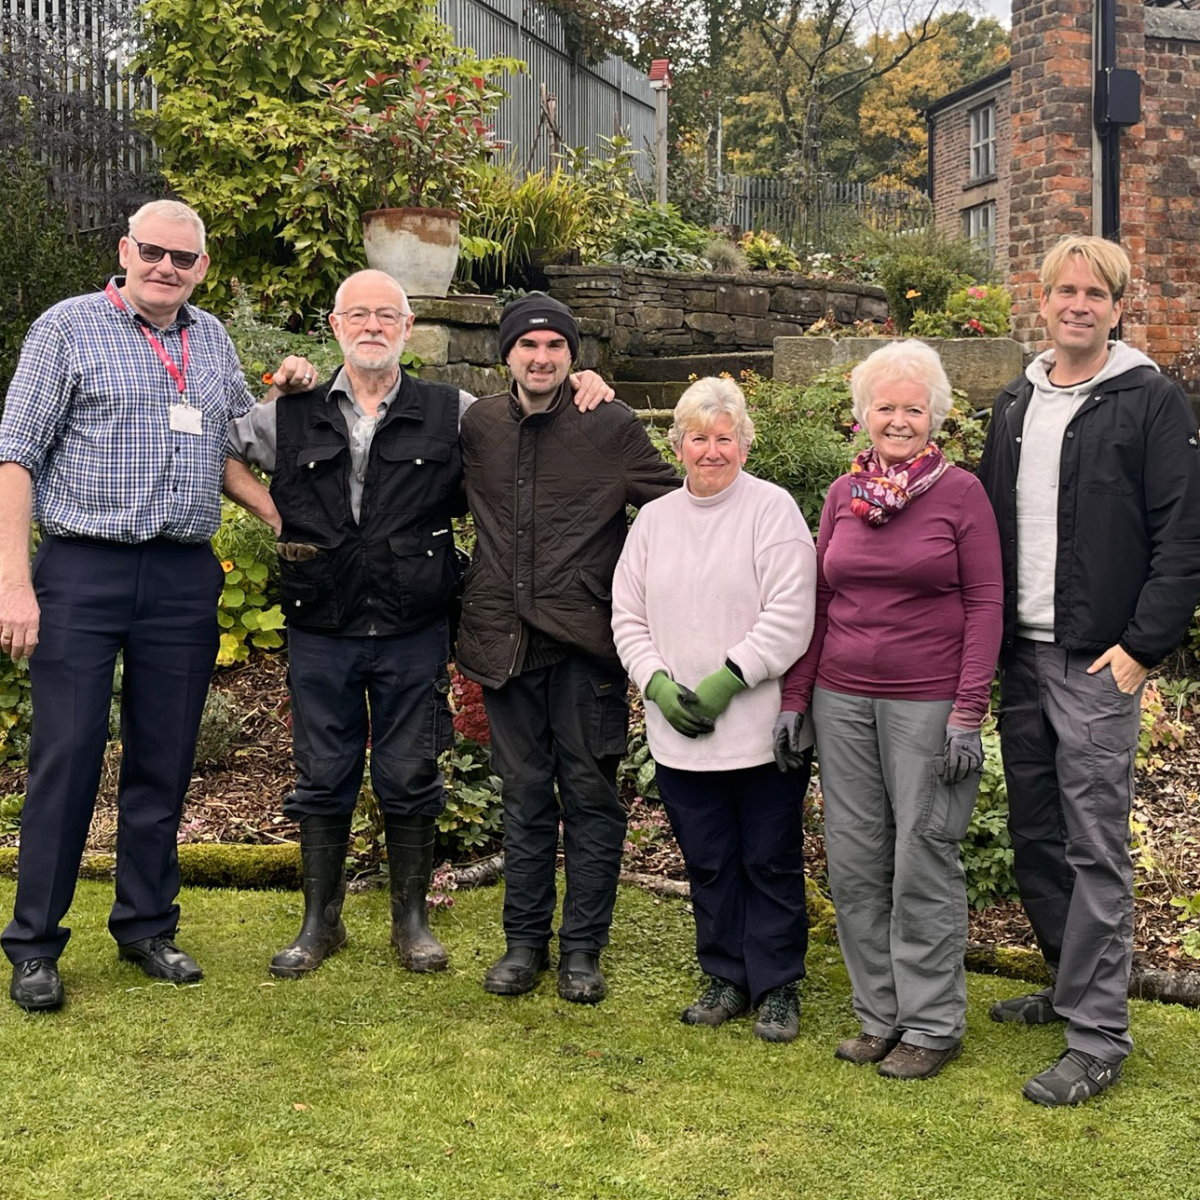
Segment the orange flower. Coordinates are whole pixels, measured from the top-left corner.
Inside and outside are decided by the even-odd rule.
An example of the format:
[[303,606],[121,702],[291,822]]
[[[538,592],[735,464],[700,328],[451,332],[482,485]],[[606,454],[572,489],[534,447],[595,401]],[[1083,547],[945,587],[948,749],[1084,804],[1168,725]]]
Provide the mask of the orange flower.
[[234,563],[230,560],[222,560],[221,565],[223,572],[228,573],[234,569]]
[[273,373],[267,372],[262,375],[262,383],[268,386],[273,385]]

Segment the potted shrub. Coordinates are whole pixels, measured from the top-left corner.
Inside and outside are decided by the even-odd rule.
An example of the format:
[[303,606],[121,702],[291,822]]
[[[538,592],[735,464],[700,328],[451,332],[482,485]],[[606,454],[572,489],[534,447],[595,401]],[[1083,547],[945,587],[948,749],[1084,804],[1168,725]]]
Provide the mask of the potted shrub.
[[488,81],[488,76],[521,68],[515,59],[495,58],[481,61],[464,55],[450,44],[433,45],[395,70],[370,74],[362,84],[349,88],[344,81],[329,86],[330,103],[340,119],[350,151],[349,173],[356,172],[373,208],[363,212],[364,244],[369,265],[393,275],[411,296],[446,296],[459,256],[459,215],[473,203],[479,188],[478,168],[503,144],[496,141],[491,121],[505,93]]

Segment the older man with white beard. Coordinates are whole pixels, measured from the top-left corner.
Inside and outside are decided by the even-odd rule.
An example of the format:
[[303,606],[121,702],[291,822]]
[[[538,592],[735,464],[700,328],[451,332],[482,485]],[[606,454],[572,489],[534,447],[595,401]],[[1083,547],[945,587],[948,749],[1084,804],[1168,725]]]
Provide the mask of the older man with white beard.
[[[226,492],[270,524],[279,538],[282,604],[288,622],[289,674],[297,783],[283,810],[300,823],[306,913],[298,937],[271,959],[270,971],[280,977],[303,977],[346,943],[341,913],[345,887],[344,862],[369,741],[371,781],[384,817],[391,891],[392,941],[406,969],[423,973],[445,969],[448,954],[429,929],[426,905],[437,817],[446,802],[437,756],[451,744],[453,733],[448,703],[448,610],[459,580],[450,519],[464,510],[459,439],[460,416],[476,398],[451,386],[419,380],[400,368],[399,358],[415,321],[405,293],[389,275],[368,269],[350,276],[338,290],[329,322],[344,354],[344,365],[330,381],[278,404],[259,405],[230,425]],[[577,405],[587,408],[613,395],[597,375],[575,379]],[[245,464],[254,464],[272,475],[269,495]]]

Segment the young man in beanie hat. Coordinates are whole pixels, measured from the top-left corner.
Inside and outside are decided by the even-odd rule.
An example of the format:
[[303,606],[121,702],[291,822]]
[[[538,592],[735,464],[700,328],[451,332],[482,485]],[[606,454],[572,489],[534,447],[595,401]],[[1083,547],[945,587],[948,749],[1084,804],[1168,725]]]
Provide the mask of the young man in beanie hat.
[[477,544],[468,574],[456,663],[465,675],[481,683],[492,732],[493,763],[503,782],[506,868],[504,923],[507,951],[487,972],[484,989],[505,996],[529,992],[547,966],[556,900],[555,872],[560,814],[562,818],[567,884],[559,936],[559,995],[571,1002],[597,1003],[607,994],[598,959],[608,940],[625,831],[625,815],[616,791],[616,770],[627,743],[627,681],[614,648],[611,629],[611,580],[626,536],[626,505],[640,506],[678,487],[680,479],[653,446],[634,412],[618,401],[583,415],[570,402],[569,371],[579,346],[578,326],[568,307],[538,292],[508,305],[500,322],[500,350],[513,379],[510,391],[478,400],[463,416],[461,444],[468,501],[475,517]]

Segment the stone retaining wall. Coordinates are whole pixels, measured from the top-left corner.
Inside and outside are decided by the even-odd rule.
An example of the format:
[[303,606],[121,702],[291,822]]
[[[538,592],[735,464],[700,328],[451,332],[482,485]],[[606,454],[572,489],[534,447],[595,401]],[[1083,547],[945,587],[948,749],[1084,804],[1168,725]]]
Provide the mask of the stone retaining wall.
[[819,281],[792,274],[757,274],[737,277],[707,273],[691,274],[614,266],[548,266],[551,294],[569,306],[577,317],[594,319],[611,328],[610,348],[614,355],[671,356],[711,353],[731,347],[747,350],[772,350],[776,338],[799,334],[831,311],[840,325],[862,320],[885,320],[888,312],[883,290],[870,286]]

